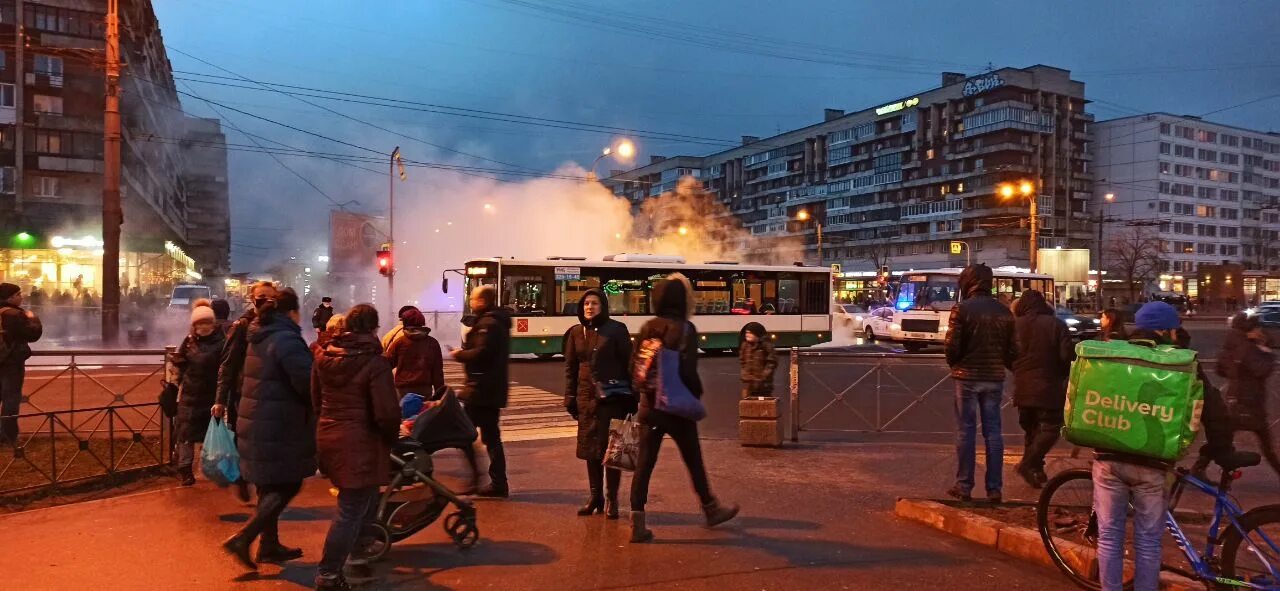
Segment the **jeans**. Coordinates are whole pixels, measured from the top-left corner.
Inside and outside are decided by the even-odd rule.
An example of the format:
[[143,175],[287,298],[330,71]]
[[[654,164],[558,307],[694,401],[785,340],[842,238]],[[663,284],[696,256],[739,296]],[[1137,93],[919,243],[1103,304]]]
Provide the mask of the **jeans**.
[[301,489],[302,481],[297,482],[256,485],[258,498],[256,509],[250,520],[237,535],[251,542],[256,538],[261,537],[260,544],[279,544],[279,533],[278,526],[279,518],[288,504]]
[[664,435],[670,435],[675,442],[691,478],[694,489],[703,505],[714,503],[715,498],[711,493],[701,451],[696,422],[686,419],[669,415],[658,416],[656,412],[650,412],[649,423],[641,426],[638,454],[637,467],[632,481],[630,500],[631,510],[635,512],[643,511],[647,502],[649,483],[658,458]]
[[[465,405],[466,414],[479,431],[481,441],[486,447],[490,462],[488,470],[492,485],[496,488],[503,489],[508,487],[505,455],[501,438],[500,423],[501,408]],[[467,455],[475,470],[474,452]]]
[[0,418],[0,443],[17,443],[19,434],[17,416],[20,412],[23,384],[25,376],[25,363],[12,363],[10,364],[0,365]]
[[1003,382],[994,382],[956,380],[955,414],[957,425],[956,452],[958,463],[955,485],[967,495],[975,486],[977,424],[980,414],[982,432],[985,444],[986,462],[985,487],[988,493],[1002,491],[1003,447],[1000,407],[1002,400]]
[[343,567],[353,551],[364,526],[372,522],[375,516],[379,491],[377,486],[367,488],[340,488],[338,495],[338,512],[331,524],[324,543],[323,555],[319,564],[319,575],[324,576],[333,576],[342,572]]
[[1095,460],[1093,465],[1094,507],[1098,522],[1097,557],[1102,591],[1121,591],[1123,587],[1124,563],[1124,549],[1127,513],[1132,503],[1134,520],[1134,591],[1154,591],[1158,590],[1161,559],[1161,540],[1165,527],[1167,472],[1156,468],[1121,462]]
[[1064,423],[1064,411],[1060,409],[1049,409],[1030,407],[1019,407],[1019,423],[1025,434],[1025,449],[1022,464],[1039,472],[1044,472],[1046,454],[1051,450],[1058,440]]

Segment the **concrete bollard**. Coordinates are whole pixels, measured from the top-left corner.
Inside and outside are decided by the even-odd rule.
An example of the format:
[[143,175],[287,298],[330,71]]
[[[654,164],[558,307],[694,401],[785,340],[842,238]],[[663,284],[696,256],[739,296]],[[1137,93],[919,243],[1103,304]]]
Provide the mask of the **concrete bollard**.
[[753,397],[740,400],[739,407],[739,434],[741,446],[778,447],[782,446],[783,434],[782,423],[780,417],[778,399],[774,397]]

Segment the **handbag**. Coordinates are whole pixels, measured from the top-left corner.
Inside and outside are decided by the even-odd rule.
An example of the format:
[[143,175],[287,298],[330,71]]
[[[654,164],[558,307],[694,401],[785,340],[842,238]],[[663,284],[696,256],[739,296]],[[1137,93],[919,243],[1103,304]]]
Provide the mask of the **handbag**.
[[633,394],[630,381],[622,380],[610,380],[596,383],[596,398],[600,401],[608,401],[624,397],[631,397]]
[[632,415],[628,415],[625,420],[613,419],[610,422],[608,442],[603,462],[604,467],[631,472],[636,470],[638,463],[640,428],[640,424],[635,421]]
[[178,408],[177,406],[178,400],[179,388],[176,384],[170,383],[164,383],[162,390],[158,398],[158,403],[160,408],[166,417],[172,418],[176,416]]
[[[637,354],[634,377],[645,385],[646,391],[653,394],[653,409],[693,421],[699,421],[707,416],[705,406],[686,386],[679,372],[681,352],[687,345],[682,338],[681,350],[666,348],[661,339],[651,338],[643,341]],[[685,323],[684,328],[685,338],[691,333],[689,324]]]

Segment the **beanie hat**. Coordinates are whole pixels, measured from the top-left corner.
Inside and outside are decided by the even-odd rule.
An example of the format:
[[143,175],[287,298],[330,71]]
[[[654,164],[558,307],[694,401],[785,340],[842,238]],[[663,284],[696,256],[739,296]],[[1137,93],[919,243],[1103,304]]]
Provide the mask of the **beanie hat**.
[[0,301],[7,300],[11,297],[20,292],[21,290],[20,286],[10,283],[0,283]]
[[1135,314],[1135,325],[1138,329],[1155,331],[1164,330],[1172,330],[1181,326],[1181,320],[1176,309],[1168,303],[1160,301],[1153,301],[1143,305]]
[[400,316],[404,326],[409,327],[425,327],[426,321],[424,314],[418,309],[414,308],[406,311]]
[[230,304],[224,299],[217,299],[212,302],[211,307],[217,320],[224,320],[228,319],[230,311]]
[[202,321],[215,322],[215,314],[211,307],[207,306],[200,306],[193,308],[191,315],[191,324],[195,324]]

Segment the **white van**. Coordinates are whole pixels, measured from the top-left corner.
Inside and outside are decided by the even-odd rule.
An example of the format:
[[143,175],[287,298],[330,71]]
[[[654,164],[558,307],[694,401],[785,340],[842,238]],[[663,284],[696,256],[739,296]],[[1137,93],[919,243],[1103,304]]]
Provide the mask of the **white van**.
[[210,287],[202,285],[178,285],[173,288],[168,305],[169,309],[190,309],[193,303],[201,298],[206,299],[212,299],[212,293]]

